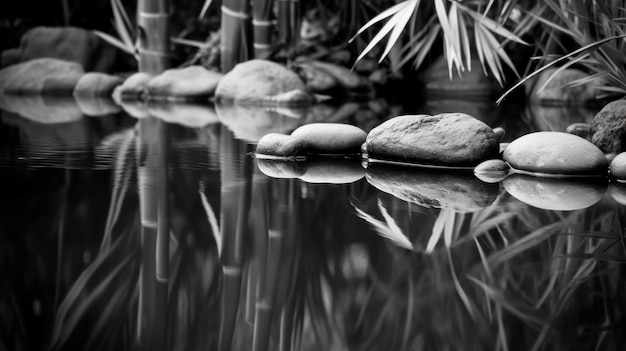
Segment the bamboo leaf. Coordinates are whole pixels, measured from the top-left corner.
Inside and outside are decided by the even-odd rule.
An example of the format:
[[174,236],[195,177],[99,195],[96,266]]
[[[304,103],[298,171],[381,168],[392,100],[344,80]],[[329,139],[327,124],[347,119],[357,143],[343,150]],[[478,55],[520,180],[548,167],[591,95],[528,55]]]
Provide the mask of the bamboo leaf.
[[357,36],[376,23],[384,19],[393,15],[404,8],[408,2],[415,2],[419,0],[407,0],[403,2],[398,4],[397,4],[386,10],[381,13],[373,18],[360,28],[357,32],[348,42],[352,42],[355,38]]
[[400,243],[402,247],[413,248],[413,245],[408,238],[397,224],[394,219],[390,216],[386,209],[383,205],[381,200],[378,198],[378,206],[390,230],[390,232],[394,237],[392,241]]
[[204,4],[203,5],[200,13],[198,17],[198,19],[202,19],[206,14],[210,6],[211,5],[213,0],[205,0]]
[[360,53],[356,60],[356,62],[357,62],[369,53],[388,33],[394,28],[394,24],[392,21],[388,21],[383,27],[374,37],[368,44],[364,50]]
[[475,21],[488,30],[501,36],[508,40],[516,42],[525,45],[531,45],[520,38],[505,28],[501,25],[489,18],[485,17],[461,4],[460,2],[454,2],[469,15],[474,18]]
[[385,58],[397,41],[408,23],[415,9],[419,2],[419,0],[408,3],[406,7],[401,10],[389,20],[394,23],[394,28],[389,38],[385,49],[379,60],[379,63]]
[[125,43],[114,37],[106,33],[95,30],[94,29],[93,33],[108,43],[129,54],[134,55],[134,47],[128,47]]
[[[352,205],[356,211],[358,216],[366,221],[375,229],[378,234],[384,238],[389,240],[393,243],[398,246],[406,249],[413,250],[413,245],[400,230],[398,227],[397,229],[399,232],[394,232],[394,229],[390,228],[390,225],[377,219],[360,209],[356,205],[352,204]],[[394,220],[391,219],[393,224],[397,227]],[[385,216],[386,211],[382,214]],[[381,211],[382,213],[382,206]]]

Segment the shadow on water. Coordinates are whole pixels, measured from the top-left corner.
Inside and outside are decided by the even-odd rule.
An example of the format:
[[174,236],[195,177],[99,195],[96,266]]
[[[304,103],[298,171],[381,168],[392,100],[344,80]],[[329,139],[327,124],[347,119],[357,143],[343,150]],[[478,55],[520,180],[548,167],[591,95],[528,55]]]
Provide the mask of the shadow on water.
[[[353,160],[323,160],[299,162],[260,161],[251,156],[258,133],[266,130],[252,125],[242,111],[240,121],[225,116],[234,111],[192,112],[189,125],[171,124],[165,115],[195,110],[194,106],[155,106],[138,120],[119,113],[97,118],[82,116],[76,120],[43,125],[8,114],[2,115],[0,176],[3,189],[0,254],[3,279],[0,297],[2,312],[0,343],[9,349],[98,350],[404,350],[427,349],[482,350],[488,349],[521,350],[619,349],[624,343],[624,228],[626,193],[621,184],[576,184],[516,177],[496,184],[483,183],[468,173],[410,169],[372,164],[365,168]],[[328,108],[337,121],[369,126],[393,113],[390,109],[378,109],[383,116],[367,117],[361,104]],[[543,125],[527,111],[516,111],[527,119],[494,117],[489,124],[511,126],[524,122],[528,131]],[[291,116],[281,129],[320,117]]]

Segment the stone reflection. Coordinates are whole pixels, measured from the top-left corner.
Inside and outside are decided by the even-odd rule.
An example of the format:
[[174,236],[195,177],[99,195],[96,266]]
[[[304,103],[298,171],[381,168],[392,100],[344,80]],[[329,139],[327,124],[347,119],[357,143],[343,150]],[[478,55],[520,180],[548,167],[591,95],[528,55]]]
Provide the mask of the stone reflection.
[[502,181],[503,185],[507,192],[516,198],[525,203],[538,208],[549,210],[566,211],[570,211],[582,209],[589,207],[601,200],[607,190],[607,186],[603,180],[590,178],[571,178],[561,179],[536,177],[519,174],[513,174]]
[[368,167],[366,176],[369,183],[380,190],[391,194],[405,201],[411,202],[423,207],[449,209],[459,212],[472,212],[486,207],[492,204],[498,195],[500,185],[482,182],[469,171],[440,170],[416,167],[406,167],[384,164],[370,163]]

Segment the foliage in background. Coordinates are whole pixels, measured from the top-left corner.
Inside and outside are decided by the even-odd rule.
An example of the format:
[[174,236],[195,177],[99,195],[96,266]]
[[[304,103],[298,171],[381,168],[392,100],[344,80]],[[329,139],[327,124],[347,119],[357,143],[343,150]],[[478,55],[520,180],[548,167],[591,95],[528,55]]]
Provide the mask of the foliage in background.
[[536,27],[531,31],[538,34],[535,40],[538,52],[538,63],[542,66],[526,76],[498,100],[499,103],[507,94],[547,68],[554,66],[560,67],[554,74],[550,76],[550,80],[562,70],[570,67],[582,69],[590,76],[572,82],[570,86],[592,85],[606,96],[626,94],[626,16],[626,1],[622,0],[577,1],[571,0],[560,1],[554,0],[545,0],[537,3],[526,11],[529,19],[527,27]]
[[[399,67],[412,60],[414,68],[420,67],[438,39],[443,39],[443,52],[448,64],[450,78],[455,68],[458,74],[471,69],[471,60],[473,55],[478,56],[485,74],[490,73],[502,86],[504,82],[504,66],[507,66],[517,74],[516,68],[503,46],[509,42],[528,44],[520,38],[524,31],[513,30],[512,26],[517,25],[518,30],[527,28],[516,18],[520,11],[516,7],[516,1],[497,2],[493,1],[479,1],[461,2],[441,0],[406,0],[386,10],[373,18],[356,33],[357,36],[377,23],[387,19],[385,24],[356,59],[361,59],[366,55],[388,35],[387,43],[379,61],[383,61],[395,45],[401,45],[401,57]],[[405,42],[400,40],[403,34],[406,38]]]

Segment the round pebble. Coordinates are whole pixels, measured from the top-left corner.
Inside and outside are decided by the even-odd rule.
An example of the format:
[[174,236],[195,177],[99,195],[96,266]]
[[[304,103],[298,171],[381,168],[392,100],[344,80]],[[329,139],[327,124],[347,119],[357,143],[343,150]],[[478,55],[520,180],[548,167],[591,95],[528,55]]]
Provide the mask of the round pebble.
[[505,162],[499,159],[491,159],[493,160],[488,160],[481,163],[474,169],[474,173],[477,178],[485,182],[490,183],[496,183],[502,180],[508,176],[510,170],[510,166]]
[[611,176],[615,178],[619,181],[626,181],[626,152],[621,153],[614,157],[610,164],[610,168],[609,166]]
[[509,163],[514,169],[531,172],[552,174],[571,175],[605,174],[608,162],[603,152],[592,143],[578,136],[561,132],[535,132],[523,136],[510,143],[503,152],[503,160]]

